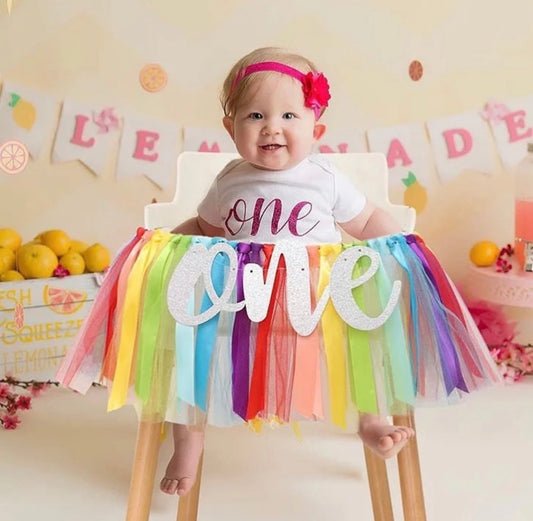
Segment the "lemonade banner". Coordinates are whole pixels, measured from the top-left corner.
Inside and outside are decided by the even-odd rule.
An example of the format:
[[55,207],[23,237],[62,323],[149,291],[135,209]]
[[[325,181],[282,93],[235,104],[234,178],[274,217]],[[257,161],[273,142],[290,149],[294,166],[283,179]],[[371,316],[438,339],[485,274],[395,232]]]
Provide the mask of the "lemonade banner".
[[[436,170],[442,183],[449,182],[465,170],[475,170],[489,174],[497,169],[496,160],[492,151],[494,143],[505,168],[513,168],[525,154],[525,144],[533,135],[533,95],[517,99],[487,102],[481,111],[473,111],[430,120],[425,123],[409,123],[392,127],[334,131],[316,146],[319,152],[379,152],[386,155],[391,177],[391,187],[400,186],[413,171],[419,179],[426,179],[429,187],[429,173]],[[118,114],[110,107],[93,107],[68,99],[63,102],[53,153],[53,161],[80,160],[98,175],[102,173],[115,143],[120,144],[116,175],[120,179],[144,174],[160,187],[166,188],[172,185],[175,175],[175,161],[179,151],[178,145],[180,128],[177,124],[161,122]],[[52,106],[57,104],[50,97],[29,89],[5,83],[0,104],[0,129],[2,140],[18,139],[28,147],[33,157],[38,155],[47,139],[47,132],[51,132]],[[199,129],[185,128],[185,149],[212,152],[235,151],[233,145],[219,129]]]
[[48,95],[23,86],[6,82],[3,86],[2,93],[0,97],[0,143],[13,139],[23,142],[28,150],[31,157],[35,159],[42,153],[45,144],[56,127],[58,100]]
[[175,166],[179,148],[178,139],[180,128],[177,124],[162,122],[156,122],[148,119],[128,116],[124,120],[124,126],[121,138],[117,168],[117,178],[123,178],[140,175],[145,175],[161,188],[169,188],[175,176]]

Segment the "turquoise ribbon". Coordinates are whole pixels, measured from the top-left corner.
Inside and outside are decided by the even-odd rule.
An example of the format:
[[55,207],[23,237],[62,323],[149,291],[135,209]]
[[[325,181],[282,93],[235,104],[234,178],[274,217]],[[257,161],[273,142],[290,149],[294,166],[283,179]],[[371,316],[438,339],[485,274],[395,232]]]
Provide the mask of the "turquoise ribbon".
[[[177,382],[177,398],[192,405],[195,405],[195,386],[194,381],[195,351],[194,336],[195,326],[184,325],[176,322],[175,329],[176,352]],[[188,303],[187,310],[189,315],[194,315],[194,292],[191,293]]]
[[[391,315],[384,324],[385,338],[387,339],[386,352],[390,358],[386,363],[386,370],[390,372],[392,388],[387,390],[390,392],[389,407],[393,405],[395,400],[399,400],[404,403],[413,404],[415,398],[414,373],[409,354],[409,347],[406,341],[406,337],[399,305],[395,306]],[[375,275],[381,304],[385,306],[390,296],[392,288],[392,283],[383,263],[385,256],[390,254],[384,238],[368,240],[368,245],[380,254],[381,260],[379,268]]]
[[391,253],[406,273],[409,281],[410,317],[413,323],[415,346],[415,358],[413,366],[414,376],[414,391],[416,395],[418,388],[418,371],[416,370],[419,366],[420,362],[420,338],[418,309],[418,305],[415,293],[415,284],[413,275],[410,270],[407,261],[401,248],[400,241],[405,241],[404,237],[400,235],[396,235],[384,239]]
[[[207,394],[210,368],[213,350],[215,343],[220,313],[218,313],[207,321],[198,325],[197,329],[194,379],[195,377],[195,395],[196,405],[203,410],[207,411]],[[219,253],[216,256],[212,264],[211,275],[214,290],[219,295],[223,292],[225,281],[225,272],[229,263],[226,255]],[[212,306],[212,302],[206,292],[204,292],[200,312],[202,313],[207,310]],[[219,238],[207,239],[209,238],[198,237],[197,239],[208,248],[212,245],[223,240]]]

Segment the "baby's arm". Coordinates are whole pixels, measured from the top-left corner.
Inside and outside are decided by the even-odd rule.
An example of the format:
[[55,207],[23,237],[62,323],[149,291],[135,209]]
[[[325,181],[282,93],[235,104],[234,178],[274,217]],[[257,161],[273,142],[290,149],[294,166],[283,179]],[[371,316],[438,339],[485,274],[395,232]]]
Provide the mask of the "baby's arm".
[[175,227],[171,233],[187,235],[194,235],[210,237],[224,237],[224,229],[216,227],[210,224],[199,216],[196,216],[186,221]]
[[401,233],[401,227],[398,223],[389,213],[382,209],[367,201],[366,205],[360,213],[352,220],[342,223],[338,223],[343,230],[351,236],[360,239],[369,239],[381,236]]

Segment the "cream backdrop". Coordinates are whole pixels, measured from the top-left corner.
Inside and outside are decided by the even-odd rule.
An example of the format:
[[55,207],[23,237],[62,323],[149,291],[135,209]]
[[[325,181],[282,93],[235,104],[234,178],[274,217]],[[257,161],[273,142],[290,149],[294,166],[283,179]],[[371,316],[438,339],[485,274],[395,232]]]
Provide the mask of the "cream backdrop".
[[[531,21],[533,17],[533,1],[488,2],[484,0],[447,0],[439,3],[420,0],[333,0],[326,3],[321,0],[197,0],[188,2],[169,0],[15,0],[9,17],[5,0],[0,0],[0,80],[31,87],[61,100],[68,98],[84,103],[116,106],[145,118],[192,127],[221,128],[218,90],[227,70],[239,56],[258,46],[280,45],[309,55],[329,77],[334,98],[324,120],[331,130],[384,127],[428,120],[480,109],[490,99],[502,100],[533,94],[533,82]],[[110,156],[102,176],[97,177],[79,162],[51,164],[52,139],[51,135],[43,153],[19,175],[0,174],[0,225],[17,228],[27,241],[41,230],[60,227],[78,239],[106,244],[115,252],[143,221],[143,206],[155,198],[160,201],[171,200],[175,187],[163,191],[144,176],[116,179],[115,170],[116,153]],[[419,216],[417,228],[458,282],[466,273],[470,245],[486,237],[502,245],[512,240],[513,219],[512,176],[503,169],[494,145],[490,151],[496,168],[490,173],[466,172],[443,184],[434,172],[428,208]],[[168,86],[158,93],[148,93],[139,86],[138,73],[144,64],[160,63],[168,73]],[[416,58],[425,66],[422,80],[415,82],[408,76],[408,65]]]

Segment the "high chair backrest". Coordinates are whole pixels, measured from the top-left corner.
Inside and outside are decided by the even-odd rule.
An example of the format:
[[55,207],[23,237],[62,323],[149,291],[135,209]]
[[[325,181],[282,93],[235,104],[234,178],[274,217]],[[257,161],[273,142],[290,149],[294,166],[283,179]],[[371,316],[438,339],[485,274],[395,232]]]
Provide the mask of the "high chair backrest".
[[[144,210],[145,227],[149,229],[163,228],[171,229],[186,219],[196,215],[196,210],[198,205],[207,192],[213,180],[226,164],[239,156],[235,153],[182,152],[178,157],[177,166],[177,181],[175,194],[172,202],[160,202],[147,205]],[[388,197],[388,169],[385,156],[379,153],[329,153],[325,155],[349,177],[357,188],[367,195],[369,200],[378,206],[388,211],[400,224],[404,232],[413,232],[417,213],[413,208],[403,205],[392,204]]]

